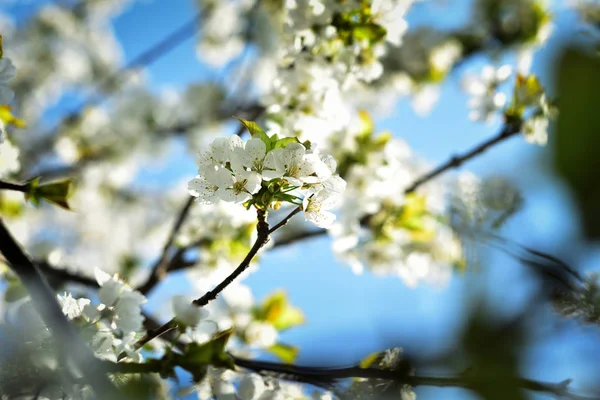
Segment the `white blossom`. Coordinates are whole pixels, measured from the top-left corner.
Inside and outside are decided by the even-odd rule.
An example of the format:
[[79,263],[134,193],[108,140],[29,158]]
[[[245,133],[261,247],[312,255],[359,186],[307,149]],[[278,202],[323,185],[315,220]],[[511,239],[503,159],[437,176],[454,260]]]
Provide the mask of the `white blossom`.
[[547,145],[548,136],[548,132],[549,122],[547,118],[542,116],[537,116],[526,120],[523,124],[522,131],[524,135],[527,142],[543,146]]
[[191,300],[187,296],[177,295],[172,298],[173,306],[173,310],[177,319],[181,322],[188,326],[197,326],[201,319],[206,318],[209,312],[200,307],[193,305]]
[[88,299],[84,298],[78,299],[74,299],[70,293],[66,293],[63,295],[57,295],[58,300],[61,305],[63,313],[70,319],[74,319],[79,317],[82,313],[85,306],[89,305],[92,302]]
[[238,391],[238,395],[241,400],[255,400],[259,399],[265,390],[265,386],[263,378],[259,375],[254,373],[249,373],[244,376],[241,380],[239,384]]
[[512,68],[508,64],[498,68],[487,65],[481,71],[480,75],[467,75],[463,80],[463,87],[466,92],[472,96],[469,102],[470,111],[469,116],[472,120],[484,121],[488,122],[492,121],[494,116],[506,105],[506,95],[498,90],[498,86],[507,80],[510,76],[512,72]]

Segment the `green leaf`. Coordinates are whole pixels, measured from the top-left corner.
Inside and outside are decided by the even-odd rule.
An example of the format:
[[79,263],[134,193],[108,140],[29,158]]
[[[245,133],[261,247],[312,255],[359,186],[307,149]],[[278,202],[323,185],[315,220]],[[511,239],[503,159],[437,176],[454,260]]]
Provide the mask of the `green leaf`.
[[38,189],[40,182],[41,177],[36,177],[28,181],[26,185],[26,192],[24,193],[26,201],[30,201],[33,205],[38,206],[40,202],[40,198],[37,193],[37,189]]
[[225,348],[233,332],[232,328],[228,330],[218,333],[208,342],[201,344],[194,342],[187,344],[184,354],[173,354],[176,358],[175,363],[191,373],[195,379],[203,377],[205,370],[208,365],[212,365],[216,367],[233,368],[234,366],[233,362],[225,350]]
[[247,129],[253,138],[258,138],[262,140],[265,144],[267,148],[267,151],[269,151],[273,148],[271,139],[259,125],[255,122],[236,117]]
[[37,187],[36,192],[37,197],[41,198],[66,210],[71,210],[68,201],[73,192],[74,186],[74,180],[71,178],[40,185]]
[[40,177],[36,177],[29,181],[26,186],[25,198],[37,207],[42,199],[43,199],[66,210],[71,210],[67,200],[72,196],[74,180],[71,178],[44,184],[40,184]]
[[378,351],[370,354],[365,357],[360,361],[359,366],[362,368],[369,368],[373,366],[378,364],[382,360],[385,353],[385,352]]
[[372,118],[369,113],[365,110],[359,110],[358,113],[361,128],[360,129],[360,136],[369,136],[373,133],[375,128],[373,119]]
[[268,348],[268,352],[272,354],[285,363],[290,364],[294,363],[298,355],[299,351],[298,347],[282,343],[278,343]]
[[3,48],[2,41],[3,39],[1,34],[0,36],[0,59],[4,58],[3,57]]
[[558,70],[558,96],[560,104],[560,112],[558,117],[556,133],[556,142],[554,146],[554,164],[559,174],[571,189],[581,213],[581,220],[584,232],[590,240],[600,238],[600,182],[595,175],[600,169],[600,136],[598,132],[600,125],[600,114],[597,109],[600,102],[600,59],[576,50],[571,49],[564,52],[560,60]]
[[293,143],[299,143],[299,140],[295,137],[288,137],[277,140],[276,143],[275,141],[273,147],[274,149],[279,148],[285,148],[288,144]]
[[270,323],[279,331],[288,329],[294,326],[304,323],[305,319],[301,310],[289,304],[286,293],[282,291],[276,291],[274,294],[267,298],[257,313],[257,318]]
[[377,42],[384,38],[387,33],[386,29],[381,26],[371,22],[372,23],[367,23],[355,25],[352,30],[352,34],[355,39],[362,40],[367,40],[371,43]]

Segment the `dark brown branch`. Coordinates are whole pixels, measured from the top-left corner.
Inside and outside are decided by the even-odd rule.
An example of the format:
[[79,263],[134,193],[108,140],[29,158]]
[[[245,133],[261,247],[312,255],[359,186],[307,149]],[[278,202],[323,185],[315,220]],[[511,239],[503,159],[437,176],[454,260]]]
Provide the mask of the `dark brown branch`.
[[446,162],[418,179],[404,191],[406,195],[413,192],[422,185],[451,169],[460,167],[465,162],[483,153],[491,147],[508,139],[518,134],[520,130],[520,124],[516,124],[506,123],[505,125],[499,134],[480,144],[463,155],[454,156]]
[[[397,371],[372,368],[351,367],[345,368],[334,368],[307,366],[299,366],[241,358],[230,354],[231,358],[236,366],[240,368],[277,377],[277,374],[282,379],[321,386],[325,383],[333,383],[338,380],[356,378],[374,379],[391,381],[412,386],[453,387],[475,390],[483,385],[489,385],[495,383],[494,377],[477,377],[461,376],[437,377],[408,375]],[[514,386],[529,391],[548,394],[553,396],[575,400],[600,400],[600,395],[590,396],[577,395],[568,390],[569,379],[559,383],[545,382],[524,378],[514,378]],[[161,360],[151,360],[145,364],[129,363],[106,363],[108,369],[115,372],[124,373],[141,373],[164,372],[164,366]]]
[[[520,123],[506,123],[502,130],[495,136],[481,143],[471,150],[461,155],[452,157],[452,158],[414,181],[410,186],[405,189],[404,193],[409,194],[417,190],[419,187],[451,169],[457,168],[474,157],[480,155],[493,146],[517,135],[520,130]],[[325,229],[301,232],[295,235],[285,238],[274,245],[274,247],[289,245],[301,240],[312,238],[327,234]],[[362,222],[367,222],[371,216],[366,214]]]
[[13,191],[26,192],[27,190],[27,185],[23,184],[18,184],[2,181],[0,181],[0,190],[9,190]]
[[169,260],[169,253],[172,247],[176,237],[189,214],[195,199],[194,197],[189,196],[184,205],[179,212],[175,222],[166,242],[162,250],[161,256],[159,258],[153,265],[151,269],[151,273],[146,283],[136,289],[146,295],[167,275],[170,263]]
[[297,207],[281,221],[268,231],[269,235],[276,231],[287,224],[295,215],[302,211],[302,207]]
[[[258,221],[257,228],[257,239],[244,259],[234,271],[214,288],[192,302],[195,306],[204,307],[212,301],[249,267],[251,262],[261,248],[268,243],[271,234],[276,230],[283,226],[295,215],[301,210],[298,208],[293,211],[279,223],[270,230],[266,217],[266,211],[262,210],[257,210]],[[142,346],[155,338],[160,336],[178,327],[175,317],[157,329],[148,332],[136,345],[137,350]]]
[[276,239],[274,244],[273,244],[272,248],[275,248],[290,245],[298,241],[317,237],[325,235],[328,231],[324,229],[320,229],[316,230],[302,231],[297,233],[293,235],[285,236],[279,240]]
[[[404,375],[400,375],[397,371],[355,367],[343,368],[330,368],[306,366],[299,366],[246,359],[230,355],[236,366],[260,373],[280,374],[283,379],[312,383],[332,382],[339,379],[354,378],[361,378],[380,379],[394,381],[412,386],[458,387],[472,389],[479,387],[483,384],[493,383],[493,379],[480,377],[474,378],[465,376],[443,377],[435,377]],[[517,378],[514,384],[523,389],[536,392],[546,393],[576,400],[599,400],[600,396],[591,397],[578,395],[571,393],[567,390],[568,381],[557,383],[548,383],[522,378]]]
[[110,398],[123,398],[111,383],[106,375],[106,370],[81,338],[75,328],[64,315],[55,295],[42,275],[34,264],[21,248],[0,219],[0,251],[12,269],[28,292],[33,304],[44,323],[50,328],[63,357],[70,359],[79,370],[83,373],[85,381],[90,384],[96,393],[108,396]]

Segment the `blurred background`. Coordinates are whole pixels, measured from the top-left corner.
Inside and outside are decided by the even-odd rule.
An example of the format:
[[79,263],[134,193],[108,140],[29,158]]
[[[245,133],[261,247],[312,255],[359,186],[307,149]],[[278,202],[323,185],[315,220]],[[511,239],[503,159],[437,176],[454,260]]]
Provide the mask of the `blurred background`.
[[[481,370],[506,367],[525,377],[556,383],[572,378],[569,388],[578,393],[599,395],[600,332],[597,324],[561,315],[551,304],[557,281],[548,278],[544,257],[535,264],[524,262],[520,245],[558,258],[586,276],[596,272],[600,258],[600,246],[586,222],[600,203],[584,204],[578,191],[557,172],[556,159],[576,159],[592,190],[598,187],[596,152],[588,161],[575,150],[565,156],[556,149],[572,126],[556,134],[552,124],[546,147],[531,145],[517,135],[440,178],[449,182],[460,173],[471,172],[482,178],[504,177],[523,196],[522,206],[494,233],[514,243],[502,246],[499,241],[463,239],[469,256],[465,270],[454,270],[447,281],[439,283],[420,282],[412,288],[395,276],[377,276],[367,271],[357,275],[331,251],[331,238],[321,235],[290,246],[274,248],[261,256],[259,269],[244,280],[259,302],[277,289],[284,289],[291,303],[303,310],[306,323],[281,333],[281,341],[300,348],[297,365],[351,366],[371,352],[398,346],[415,362],[417,375],[444,375],[477,365]],[[143,213],[126,210],[110,221],[115,232],[132,224],[150,227],[155,220],[160,228],[135,249],[148,258],[139,260],[140,271],[158,256],[174,215],[185,198],[187,182],[196,175],[195,154],[215,137],[233,134],[239,127],[232,114],[255,120],[254,100],[260,95],[267,72],[256,44],[248,44],[227,62],[204,55],[200,37],[210,21],[193,19],[203,5],[185,0],[98,1],[87,42],[72,28],[74,45],[66,49],[40,39],[54,34],[52,24],[70,29],[61,12],[78,13],[78,1],[0,0],[0,27],[6,55],[12,58],[18,71],[14,112],[28,123],[27,129],[11,131],[10,137],[21,149],[21,168],[14,178],[25,179],[41,173],[82,177],[81,170],[94,163],[85,161],[85,134],[74,134],[79,147],[74,156],[73,143],[47,133],[82,129],[112,129],[110,140],[119,140],[113,179],[127,182],[124,188],[142,198]],[[491,63],[517,65],[517,54],[513,51],[480,52],[464,57],[436,86],[440,97],[424,112],[412,96],[391,96],[384,106],[370,109],[377,131],[388,131],[407,142],[414,153],[433,167],[498,133],[502,120],[486,124],[469,119],[469,97],[463,89],[462,77]],[[553,27],[549,39],[535,51],[531,69],[552,96],[558,95],[557,72],[568,47],[592,48],[598,37],[572,4],[558,0],[549,3]],[[62,218],[79,219],[77,207],[71,217],[56,211],[23,220],[16,218],[7,222],[32,254],[49,259],[69,260],[40,239],[45,235],[66,248],[77,232],[66,232],[53,223]],[[415,3],[406,16],[409,33],[426,26],[450,32],[473,23],[474,0],[426,0]],[[175,294],[200,294],[185,272],[174,272],[150,294],[145,309],[159,320],[170,318],[170,298]],[[419,399],[521,398],[522,393],[504,392],[500,382],[498,387],[484,388],[475,392],[464,389],[415,387]],[[52,69],[33,64],[23,57],[43,54],[44,47],[62,56]],[[92,264],[105,265],[109,258],[101,249],[86,248]],[[96,229],[110,235],[104,223],[85,217],[78,228],[85,232],[87,224],[100,224]],[[168,194],[168,202],[152,201],[153,190]],[[93,114],[96,106],[112,110],[107,116]],[[149,133],[149,127],[171,127],[158,133]],[[547,394],[526,393],[527,398],[547,398]],[[274,355],[259,353],[260,359],[275,360]],[[593,143],[573,134],[573,138],[593,147]],[[586,98],[588,103],[599,97],[597,91]],[[135,237],[126,237],[126,243],[135,243]],[[92,9],[94,1],[81,1]]]

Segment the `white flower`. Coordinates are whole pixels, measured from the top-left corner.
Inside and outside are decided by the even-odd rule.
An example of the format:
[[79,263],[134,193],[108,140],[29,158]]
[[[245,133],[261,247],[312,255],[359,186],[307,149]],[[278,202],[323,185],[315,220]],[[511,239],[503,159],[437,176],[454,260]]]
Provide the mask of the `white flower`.
[[251,171],[240,171],[233,175],[229,174],[227,176],[224,174],[219,174],[219,179],[220,177],[218,194],[219,198],[225,201],[237,203],[242,203],[252,198],[252,194],[256,193],[260,190],[261,184],[261,177],[258,173]]
[[235,148],[240,148],[244,146],[241,140],[237,135],[225,138],[218,138],[213,141],[210,149],[199,156],[196,161],[201,169],[205,169],[205,167],[224,166],[228,162],[230,162]]
[[0,61],[0,105],[7,104],[11,102],[14,96],[14,92],[5,84],[16,76],[16,69],[9,58],[2,58]]
[[270,151],[265,162],[265,166],[270,169],[274,170],[279,174],[283,175],[286,180],[292,185],[300,187],[305,183],[318,183],[319,179],[316,172],[327,171],[327,167],[316,154],[306,154],[306,149],[301,143],[289,143],[285,149],[279,148]]
[[539,145],[544,147],[547,143],[548,137],[548,129],[549,123],[548,119],[542,116],[538,116],[529,119],[524,122],[522,130],[526,141],[530,143]]
[[85,306],[90,304],[91,300],[84,298],[78,299],[74,299],[70,293],[66,293],[63,295],[57,295],[63,313],[71,320],[79,317],[82,313]]
[[117,329],[123,333],[136,332],[142,329],[143,317],[140,306],[148,300],[139,292],[135,291],[125,283],[117,278],[117,276],[111,276],[98,268],[95,268],[95,275],[100,288],[98,292],[98,299],[103,303],[103,307],[108,308],[112,310],[110,324],[112,328]]
[[265,143],[260,139],[256,138],[252,138],[245,143],[244,147],[236,147],[233,151],[232,167],[236,170],[241,170],[240,166],[262,174],[265,180],[269,180],[281,177],[284,173],[281,171],[276,171],[265,169],[265,158],[267,154]]
[[263,394],[265,390],[265,386],[263,378],[259,375],[255,373],[249,373],[242,378],[239,384],[238,391],[238,395],[241,400],[256,400]]
[[0,177],[12,173],[16,172],[20,169],[19,154],[19,149],[11,144],[8,140],[3,140],[5,141],[0,142]]
[[179,295],[173,296],[173,309],[177,320],[181,322],[187,326],[197,326],[201,319],[206,318],[209,312],[202,308],[196,306],[192,304],[191,300],[185,296]]
[[[305,218],[317,226],[324,228],[330,228],[336,218],[335,214],[329,211],[327,211],[337,206],[341,199],[340,194],[341,192],[332,191],[325,189],[311,196],[305,198],[303,202],[303,207]],[[339,189],[342,181],[345,189],[345,182],[340,178],[341,182],[339,181],[334,185],[336,189]]]
[[221,169],[217,170],[209,167],[209,170],[204,171],[203,175],[199,175],[188,183],[188,191],[190,195],[199,198],[196,200],[203,204],[214,204],[218,202],[219,198],[217,192],[219,189],[217,182],[220,182],[219,174],[229,174],[227,170]]
[[408,25],[404,17],[408,9],[412,5],[412,0],[374,0],[371,6],[371,11],[375,18],[375,22],[386,29],[386,40],[396,46],[400,46],[403,34],[407,31]]
[[263,348],[267,348],[276,344],[278,336],[278,332],[274,326],[268,323],[257,321],[252,321],[248,326],[245,331],[245,338],[248,343],[252,346]]
[[495,114],[505,106],[506,102],[506,95],[497,91],[497,87],[508,79],[512,72],[511,66],[507,65],[497,68],[487,65],[482,70],[480,75],[467,75],[462,82],[464,90],[472,96],[468,103],[471,110],[469,116],[472,120],[491,122]]

